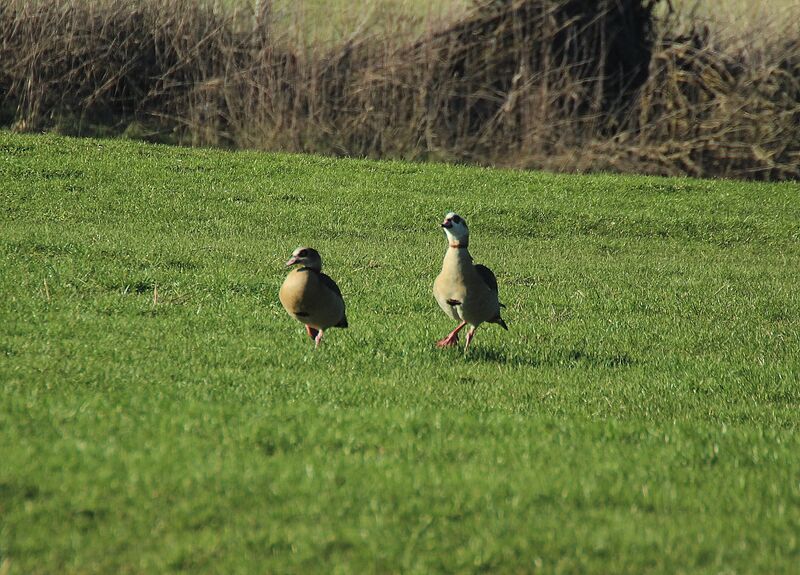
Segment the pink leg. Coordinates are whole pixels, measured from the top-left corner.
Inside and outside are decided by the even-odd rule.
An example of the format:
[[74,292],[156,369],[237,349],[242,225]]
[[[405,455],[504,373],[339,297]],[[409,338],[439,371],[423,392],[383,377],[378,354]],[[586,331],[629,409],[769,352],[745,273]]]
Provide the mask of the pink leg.
[[308,335],[311,339],[315,339],[318,334],[318,330],[307,325],[306,326],[306,330]]
[[462,322],[445,338],[437,342],[437,347],[446,347],[458,344],[458,332],[466,326],[466,322]]
[[315,349],[318,347],[322,339],[323,335],[323,331],[319,330],[315,338],[314,337],[315,345]]
[[470,343],[473,339],[476,328],[477,327],[471,327],[468,332],[466,338],[466,343],[464,351],[465,355],[466,354],[469,347]]

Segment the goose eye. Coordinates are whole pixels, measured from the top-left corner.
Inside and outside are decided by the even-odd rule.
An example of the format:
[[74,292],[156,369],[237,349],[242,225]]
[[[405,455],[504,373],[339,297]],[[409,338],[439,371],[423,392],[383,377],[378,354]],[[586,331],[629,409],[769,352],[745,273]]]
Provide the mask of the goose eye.
[[299,257],[306,257],[308,254],[307,250],[303,249],[298,254]]

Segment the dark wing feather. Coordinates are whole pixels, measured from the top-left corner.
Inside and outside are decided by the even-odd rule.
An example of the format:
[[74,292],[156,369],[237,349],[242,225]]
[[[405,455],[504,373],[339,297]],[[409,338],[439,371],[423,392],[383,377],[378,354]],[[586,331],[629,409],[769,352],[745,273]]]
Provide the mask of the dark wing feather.
[[324,286],[336,293],[340,297],[342,297],[341,291],[335,281],[325,274],[320,272],[319,275],[320,280]]
[[[332,278],[321,272],[319,272],[319,278],[323,285],[327,288],[331,290],[338,295],[340,299],[343,299],[341,292],[338,286]],[[348,323],[346,315],[347,314],[343,314],[342,319],[333,327],[348,328]]]
[[480,264],[474,266],[478,274],[491,290],[497,292],[498,290],[498,285],[496,277],[494,273],[487,267]]

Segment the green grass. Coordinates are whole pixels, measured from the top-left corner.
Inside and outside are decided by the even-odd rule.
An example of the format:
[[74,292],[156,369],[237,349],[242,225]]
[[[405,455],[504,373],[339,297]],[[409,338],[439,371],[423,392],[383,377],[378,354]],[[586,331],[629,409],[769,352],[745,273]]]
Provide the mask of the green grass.
[[[800,186],[598,175],[585,177],[443,166],[169,148],[124,142],[0,134],[0,573],[222,573],[309,572],[791,573],[800,563],[800,295]],[[446,244],[437,223],[453,208],[470,222],[472,254],[497,272],[509,333],[493,326],[479,328],[469,356],[432,346],[453,327],[430,295]],[[317,247],[347,299],[350,330],[331,330],[318,351],[280,307],[276,294],[286,272],[281,263],[301,243]]]

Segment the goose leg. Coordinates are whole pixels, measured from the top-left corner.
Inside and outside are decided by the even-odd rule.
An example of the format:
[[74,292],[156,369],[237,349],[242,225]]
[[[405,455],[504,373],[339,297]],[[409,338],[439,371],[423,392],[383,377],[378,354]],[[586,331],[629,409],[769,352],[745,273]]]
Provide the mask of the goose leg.
[[458,332],[466,326],[466,322],[464,320],[445,338],[437,342],[437,347],[446,347],[458,344]]
[[469,347],[470,343],[473,339],[476,328],[477,327],[472,327],[468,330],[466,338],[466,344],[464,349],[464,353],[466,354]]

